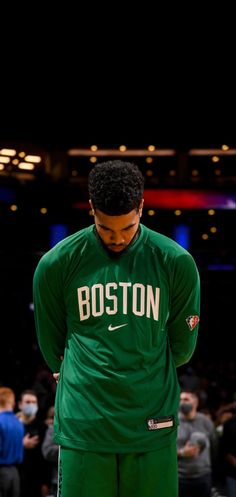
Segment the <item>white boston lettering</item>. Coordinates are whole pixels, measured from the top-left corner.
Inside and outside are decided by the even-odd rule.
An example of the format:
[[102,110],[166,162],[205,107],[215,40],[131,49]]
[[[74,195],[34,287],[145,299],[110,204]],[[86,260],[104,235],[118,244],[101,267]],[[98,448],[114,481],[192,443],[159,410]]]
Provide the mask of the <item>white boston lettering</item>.
[[152,311],[154,320],[158,321],[159,313],[160,290],[160,288],[156,287],[155,290],[155,300],[154,298],[153,289],[151,285],[147,285],[147,296],[146,311],[146,315],[149,319],[151,315],[151,309],[152,307]]
[[[92,286],[92,315],[95,317],[101,316],[104,312],[104,286],[101,284],[96,284]],[[98,311],[97,309],[98,306]],[[98,299],[97,297],[98,295]]]
[[127,315],[128,312],[140,317],[145,316],[158,321],[159,317],[160,289],[159,287],[154,288],[150,285],[144,285],[140,283],[123,282],[115,283],[117,282],[110,282],[105,285],[98,283],[91,286],[93,287],[84,286],[77,289],[78,302],[80,318],[81,321],[88,320],[90,316],[99,317],[104,314],[111,315],[119,314]]
[[[138,316],[143,316],[145,311],[145,289],[144,285],[137,283],[133,285],[133,296],[132,309],[134,314]],[[139,311],[138,308],[138,301],[139,299]],[[139,298],[138,299],[138,294],[139,294]]]
[[113,294],[113,295],[110,294],[110,290],[112,287],[115,291],[117,288],[117,283],[113,282],[106,284],[106,299],[109,300],[113,301],[113,309],[112,309],[108,306],[106,306],[106,312],[108,315],[112,315],[117,313],[118,306],[117,297],[117,296]]
[[[88,319],[90,316],[90,301],[89,288],[88,286],[84,286],[77,289],[78,301],[79,306],[80,320],[82,321]],[[84,294],[84,298],[83,296]]]
[[127,314],[127,303],[128,299],[127,298],[127,291],[128,287],[131,287],[131,282],[119,282],[119,286],[123,288],[123,314]]

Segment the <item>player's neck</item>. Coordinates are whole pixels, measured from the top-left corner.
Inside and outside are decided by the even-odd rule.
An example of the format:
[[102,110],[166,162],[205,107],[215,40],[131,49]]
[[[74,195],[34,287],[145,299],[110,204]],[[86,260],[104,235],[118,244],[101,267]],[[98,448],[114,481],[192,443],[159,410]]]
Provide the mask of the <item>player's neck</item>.
[[104,248],[111,258],[118,259],[119,259],[120,256],[127,252],[130,246],[134,244],[139,237],[141,232],[140,223],[139,225],[136,232],[130,242],[128,246],[123,250],[119,252],[115,252],[107,248],[107,247],[100,236],[96,229],[96,226],[94,226],[94,232],[97,238],[101,244],[103,248]]

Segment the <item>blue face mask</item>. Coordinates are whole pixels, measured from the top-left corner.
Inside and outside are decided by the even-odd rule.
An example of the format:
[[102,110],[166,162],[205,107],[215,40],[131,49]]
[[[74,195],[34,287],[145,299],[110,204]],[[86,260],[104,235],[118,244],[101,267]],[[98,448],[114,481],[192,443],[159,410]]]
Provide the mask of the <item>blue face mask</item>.
[[28,403],[30,404],[26,404],[22,409],[23,414],[28,417],[34,416],[37,412],[38,411],[38,407],[37,405],[33,403]]

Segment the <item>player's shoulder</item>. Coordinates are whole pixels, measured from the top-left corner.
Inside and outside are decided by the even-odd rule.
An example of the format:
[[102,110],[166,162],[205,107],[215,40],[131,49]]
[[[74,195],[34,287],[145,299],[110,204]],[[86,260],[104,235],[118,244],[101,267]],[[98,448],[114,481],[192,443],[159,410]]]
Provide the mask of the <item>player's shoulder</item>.
[[213,422],[205,413],[198,411],[196,414],[196,418],[199,422],[203,423],[201,424],[207,428],[207,429],[212,430],[213,426],[214,428],[214,424]]
[[92,228],[91,226],[90,226],[68,236],[59,242],[52,248],[45,253],[44,253],[39,262],[38,267],[40,268],[47,267],[54,267],[59,265],[64,265],[72,259],[76,254],[80,254],[83,249],[84,245],[87,243],[88,235]]
[[175,241],[169,237],[156,231],[150,229],[145,226],[143,226],[146,236],[146,240],[145,242],[146,246],[157,252],[161,253],[164,257],[175,258],[181,256],[190,256],[190,253]]

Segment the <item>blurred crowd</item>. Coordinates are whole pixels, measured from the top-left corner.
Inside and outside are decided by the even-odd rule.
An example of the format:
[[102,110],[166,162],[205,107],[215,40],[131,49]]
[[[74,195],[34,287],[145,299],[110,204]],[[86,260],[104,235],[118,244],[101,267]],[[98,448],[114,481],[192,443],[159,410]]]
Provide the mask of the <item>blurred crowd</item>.
[[[219,361],[214,363],[189,365],[178,369],[179,381],[181,390],[177,444],[177,450],[179,474],[179,497],[236,497],[236,363],[232,361],[225,363]],[[20,391],[0,381],[0,497],[55,497],[57,493],[57,474],[59,447],[53,442],[53,425],[56,384],[52,374],[45,365],[40,365],[33,381]]]

